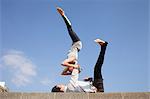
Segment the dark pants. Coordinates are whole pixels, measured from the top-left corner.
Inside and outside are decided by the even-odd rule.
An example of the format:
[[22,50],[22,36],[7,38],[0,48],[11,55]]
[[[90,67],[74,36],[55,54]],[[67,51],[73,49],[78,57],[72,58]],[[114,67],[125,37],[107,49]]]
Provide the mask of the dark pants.
[[97,88],[97,92],[104,92],[103,80],[101,71],[104,60],[105,50],[106,52],[107,42],[106,45],[102,46],[101,45],[101,50],[97,61],[94,68],[94,78],[93,85]]
[[74,43],[81,40],[79,38],[77,35],[73,30],[72,27],[64,16],[62,16],[64,20],[68,30],[68,32],[73,42]]

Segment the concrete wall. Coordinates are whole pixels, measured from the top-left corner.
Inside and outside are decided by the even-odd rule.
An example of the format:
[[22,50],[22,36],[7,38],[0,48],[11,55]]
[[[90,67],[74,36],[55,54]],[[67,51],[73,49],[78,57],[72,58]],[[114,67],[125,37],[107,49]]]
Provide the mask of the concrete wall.
[[6,93],[0,93],[0,99],[150,99],[150,92],[136,93],[8,93],[4,92]]

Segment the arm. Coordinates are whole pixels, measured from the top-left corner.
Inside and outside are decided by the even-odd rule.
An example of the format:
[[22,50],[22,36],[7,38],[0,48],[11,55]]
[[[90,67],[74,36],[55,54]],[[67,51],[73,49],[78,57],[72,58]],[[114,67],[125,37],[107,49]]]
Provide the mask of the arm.
[[61,74],[62,75],[71,75],[71,71],[69,71],[69,68],[65,68]]
[[71,72],[62,72],[61,75],[71,75]]
[[63,61],[61,65],[64,66],[69,67],[73,67],[77,68],[80,67],[76,64],[71,64],[74,63],[76,59],[74,58],[76,57],[71,57],[73,58],[66,59]]
[[78,64],[78,68],[73,67],[69,67],[65,68],[61,74],[62,75],[71,75],[71,74],[74,69],[78,69],[78,73],[80,73],[79,65]]

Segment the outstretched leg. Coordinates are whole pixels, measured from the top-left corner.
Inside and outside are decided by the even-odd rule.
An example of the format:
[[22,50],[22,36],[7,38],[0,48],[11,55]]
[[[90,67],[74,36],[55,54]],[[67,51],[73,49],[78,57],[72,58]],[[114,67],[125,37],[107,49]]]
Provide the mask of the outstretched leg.
[[103,80],[101,71],[104,60],[104,57],[106,49],[108,43],[102,40],[98,39],[96,39],[95,42],[99,44],[101,46],[101,50],[97,61],[94,68],[94,80],[93,85],[97,88],[97,92],[104,92]]
[[79,41],[80,41],[80,39],[77,35],[73,30],[71,24],[71,23],[67,17],[64,12],[61,8],[57,7],[57,11],[59,12],[62,17],[63,18],[68,30],[68,32],[73,42],[73,43]]

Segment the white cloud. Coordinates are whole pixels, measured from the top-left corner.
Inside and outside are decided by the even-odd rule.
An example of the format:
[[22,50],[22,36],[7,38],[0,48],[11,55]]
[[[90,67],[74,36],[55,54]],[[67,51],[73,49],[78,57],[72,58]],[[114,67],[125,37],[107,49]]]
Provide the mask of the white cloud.
[[26,76],[22,74],[23,75],[14,75],[16,76],[12,78],[12,81],[15,85],[20,86],[24,86],[29,83],[31,83],[31,82],[28,78],[27,76],[26,78]]
[[40,82],[42,85],[49,86],[51,83],[50,79],[46,78],[45,78],[41,81]]
[[31,79],[31,77],[36,76],[36,66],[25,56],[23,52],[14,50],[10,50],[12,51],[9,51],[2,56],[2,64],[3,62],[2,66],[6,66],[13,71],[12,74],[13,72],[12,77],[13,75],[12,79],[11,79],[14,84],[18,86],[24,86],[32,82]]

